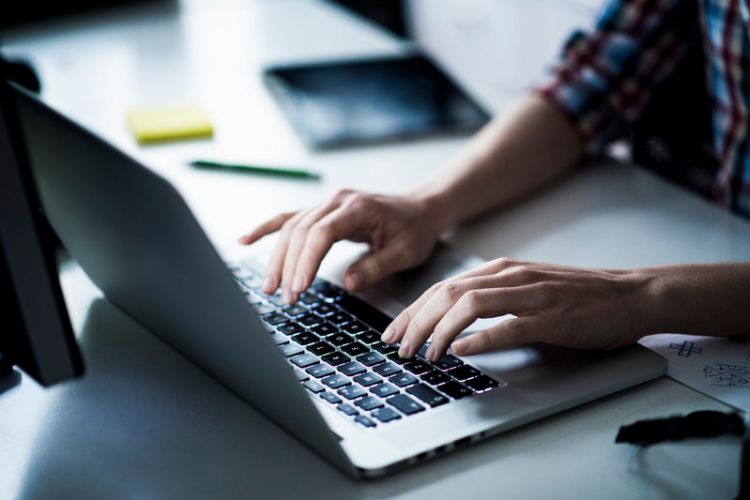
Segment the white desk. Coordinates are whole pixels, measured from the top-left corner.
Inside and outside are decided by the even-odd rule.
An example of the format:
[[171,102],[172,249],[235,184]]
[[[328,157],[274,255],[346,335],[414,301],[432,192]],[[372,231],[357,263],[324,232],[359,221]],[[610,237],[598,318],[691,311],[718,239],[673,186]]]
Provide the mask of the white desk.
[[[0,496],[11,498],[391,498],[730,498],[736,492],[739,446],[732,438],[664,445],[642,452],[612,443],[619,424],[641,418],[725,406],[665,378],[558,415],[389,478],[361,483],[350,481],[107,303],[74,263],[64,265],[61,277],[88,371],[84,379],[43,391],[27,378],[0,398]],[[462,144],[463,139],[425,141],[320,154],[309,153],[302,147],[262,87],[258,73],[263,61],[397,51],[398,43],[330,7],[299,0],[270,0],[246,3],[189,3],[174,7],[136,7],[105,15],[89,16],[11,33],[6,39],[8,55],[27,55],[37,64],[45,83],[44,99],[137,156],[177,185],[217,246],[229,258],[247,253],[233,242],[239,233],[274,212],[309,205],[340,185],[391,192],[409,189],[430,173]],[[633,167],[603,165],[586,170],[525,204],[462,229],[450,238],[459,246],[489,259],[501,255],[582,265],[631,266],[665,263],[750,259],[750,225]],[[124,111],[135,104],[186,101],[200,103],[218,124],[215,140],[140,149],[125,130]],[[226,173],[193,171],[181,162],[189,157],[220,155],[255,161],[283,162],[320,168],[326,179],[318,185]]]

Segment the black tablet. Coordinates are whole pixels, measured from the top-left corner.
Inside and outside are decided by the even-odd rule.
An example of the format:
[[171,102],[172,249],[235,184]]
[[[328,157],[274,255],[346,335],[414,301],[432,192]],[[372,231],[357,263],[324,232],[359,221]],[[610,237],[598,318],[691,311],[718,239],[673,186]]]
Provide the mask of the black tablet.
[[265,70],[266,83],[288,119],[310,147],[317,149],[404,139],[436,134],[468,133],[476,130],[488,121],[488,114],[426,57],[418,55],[273,67]]

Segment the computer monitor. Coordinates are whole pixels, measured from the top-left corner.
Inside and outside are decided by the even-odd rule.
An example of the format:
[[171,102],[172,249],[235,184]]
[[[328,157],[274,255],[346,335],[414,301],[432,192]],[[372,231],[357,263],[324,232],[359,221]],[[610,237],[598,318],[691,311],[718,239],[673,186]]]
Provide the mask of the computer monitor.
[[41,211],[36,190],[31,175],[24,141],[14,107],[9,84],[0,77],[0,298],[3,304],[0,308],[0,373],[17,366],[45,387],[83,374],[83,362],[73,332],[62,293],[54,253],[54,236]]

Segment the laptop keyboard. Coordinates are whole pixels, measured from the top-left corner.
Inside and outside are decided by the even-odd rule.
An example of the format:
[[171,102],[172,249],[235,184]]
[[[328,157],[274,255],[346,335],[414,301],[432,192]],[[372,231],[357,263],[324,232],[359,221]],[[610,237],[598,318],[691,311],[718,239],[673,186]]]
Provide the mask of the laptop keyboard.
[[433,364],[424,357],[428,345],[423,346],[413,359],[404,359],[397,356],[398,344],[389,345],[380,341],[381,333],[392,319],[338,286],[318,278],[295,305],[284,305],[279,294],[267,295],[261,291],[262,275],[246,263],[229,267],[252,306],[256,309],[277,346],[293,368],[297,378],[306,389],[365,428],[372,428],[418,414],[454,401],[497,388],[499,383],[487,375],[448,353]]

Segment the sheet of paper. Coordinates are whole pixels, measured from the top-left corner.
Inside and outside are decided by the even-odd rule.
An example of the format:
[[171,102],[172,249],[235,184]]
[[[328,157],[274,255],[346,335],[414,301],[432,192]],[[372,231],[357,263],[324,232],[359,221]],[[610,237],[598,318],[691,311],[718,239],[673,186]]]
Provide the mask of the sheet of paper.
[[641,340],[641,344],[645,345],[668,359],[668,376],[702,393],[745,411],[750,410],[750,338],[728,339],[671,334],[661,334],[647,337]]

